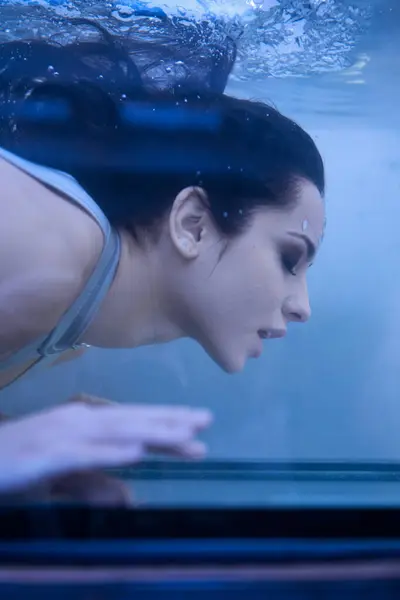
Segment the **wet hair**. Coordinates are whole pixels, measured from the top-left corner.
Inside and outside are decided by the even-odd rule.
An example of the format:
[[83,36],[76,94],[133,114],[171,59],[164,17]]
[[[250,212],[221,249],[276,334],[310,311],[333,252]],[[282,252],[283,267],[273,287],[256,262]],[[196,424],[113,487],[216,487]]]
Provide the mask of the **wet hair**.
[[[50,41],[28,40],[0,44],[0,145],[31,161],[64,171],[73,176],[94,199],[114,226],[124,228],[136,235],[142,230],[153,230],[168,212],[178,192],[188,186],[201,187],[206,193],[207,205],[222,233],[230,237],[242,231],[254,210],[262,206],[287,207],[296,201],[299,181],[306,180],[314,184],[324,196],[324,163],[313,140],[301,127],[272,107],[263,103],[229,97],[222,92],[234,63],[235,52],[228,38],[214,50],[215,58],[201,77],[174,78],[156,80],[163,63],[145,63],[146,46],[130,46],[97,25],[90,23],[100,35],[98,40],[75,41],[64,45]],[[163,54],[151,44],[147,47],[152,57]],[[173,60],[183,64],[176,55]]]

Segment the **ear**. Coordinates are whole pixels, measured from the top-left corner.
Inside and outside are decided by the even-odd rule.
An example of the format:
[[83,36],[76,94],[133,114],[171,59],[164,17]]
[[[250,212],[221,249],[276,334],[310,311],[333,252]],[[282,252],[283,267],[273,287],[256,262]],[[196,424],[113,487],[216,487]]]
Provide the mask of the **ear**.
[[207,232],[212,226],[212,219],[209,210],[207,196],[204,190],[198,187],[189,187],[182,190],[175,199],[170,213],[169,222],[169,232],[172,243],[182,257],[188,260],[196,258],[199,254],[201,245]]

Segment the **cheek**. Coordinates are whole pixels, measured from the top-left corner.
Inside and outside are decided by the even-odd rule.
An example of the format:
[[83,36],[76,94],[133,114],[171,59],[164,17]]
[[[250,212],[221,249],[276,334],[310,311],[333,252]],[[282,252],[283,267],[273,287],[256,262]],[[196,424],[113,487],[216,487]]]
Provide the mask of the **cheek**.
[[285,295],[289,276],[283,269],[281,258],[278,254],[275,249],[269,248],[263,252],[253,264],[252,272],[253,280],[255,284],[254,288],[255,292],[252,304],[255,308],[254,309],[262,312],[266,318],[271,316],[271,314],[280,309]]
[[272,309],[279,304],[284,284],[284,275],[276,253],[255,247],[245,252],[238,253],[225,268],[229,270],[228,283],[225,293],[229,298],[231,304],[236,305],[236,309],[249,314],[253,311],[264,311],[267,306]]

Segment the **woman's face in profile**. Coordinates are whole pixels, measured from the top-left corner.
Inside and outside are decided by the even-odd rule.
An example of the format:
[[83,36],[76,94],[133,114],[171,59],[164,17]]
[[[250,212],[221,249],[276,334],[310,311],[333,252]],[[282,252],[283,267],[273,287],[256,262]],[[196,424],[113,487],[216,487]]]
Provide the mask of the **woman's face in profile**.
[[256,358],[261,355],[264,339],[283,338],[290,322],[306,322],[310,316],[310,308],[306,278],[308,269],[318,249],[323,233],[325,218],[324,204],[316,187],[311,183],[304,181],[299,184],[298,198],[293,207],[286,209],[260,208],[254,214],[245,232],[231,239],[221,253],[221,234],[206,225],[197,257],[186,271],[185,278],[177,278],[177,290],[181,303],[182,318],[189,332],[224,370],[231,373],[241,371],[249,358]]

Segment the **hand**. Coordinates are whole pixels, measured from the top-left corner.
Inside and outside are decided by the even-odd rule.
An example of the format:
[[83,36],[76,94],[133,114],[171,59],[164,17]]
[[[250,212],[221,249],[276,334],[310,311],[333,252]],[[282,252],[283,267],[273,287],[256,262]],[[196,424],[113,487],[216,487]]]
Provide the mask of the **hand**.
[[[110,476],[103,472],[98,470],[90,470],[64,475],[56,478],[49,482],[45,490],[45,494],[42,499],[46,501],[69,503],[79,503],[83,504],[119,507],[123,506],[127,507],[133,505],[134,501],[132,492],[124,481],[114,477]],[[105,399],[83,394],[81,394],[68,400],[68,402],[83,402],[90,405],[116,405],[112,401]]]
[[[40,482],[79,472],[138,463],[148,452],[156,452],[194,459],[202,458],[205,453],[205,446],[196,439],[196,434],[211,423],[211,414],[207,411],[184,407],[106,404],[92,397],[79,395],[73,399],[77,401],[18,420],[7,422],[0,425],[0,494],[22,490]],[[88,398],[92,400],[92,404],[88,404]]]

